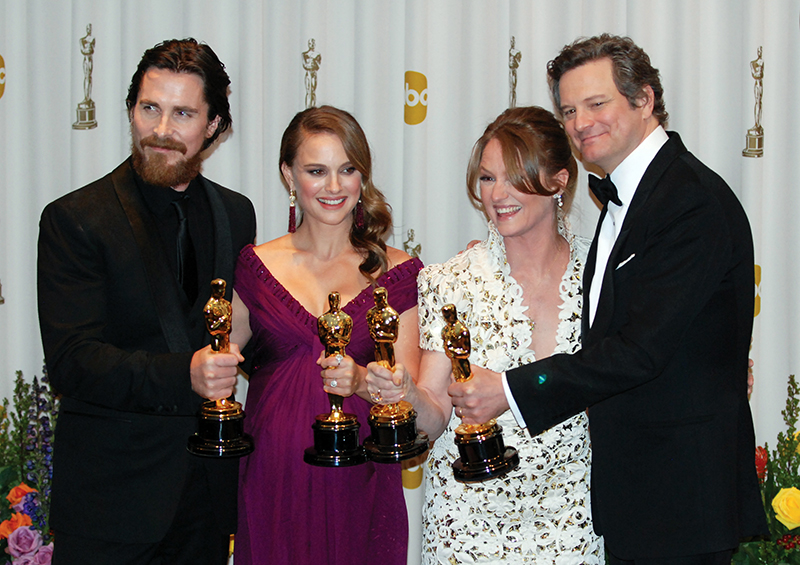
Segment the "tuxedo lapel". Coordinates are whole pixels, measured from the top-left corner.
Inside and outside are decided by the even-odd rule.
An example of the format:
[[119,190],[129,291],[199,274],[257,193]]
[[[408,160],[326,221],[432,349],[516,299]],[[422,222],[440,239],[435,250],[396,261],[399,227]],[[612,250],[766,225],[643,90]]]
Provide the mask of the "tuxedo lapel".
[[586,339],[589,335],[590,327],[590,304],[589,306],[591,285],[596,266],[597,248],[597,244],[603,221],[607,212],[607,207],[604,205],[597,223],[595,232],[588,254],[583,276],[583,288],[582,292],[583,300],[581,324],[581,335],[582,347],[586,346]]
[[168,267],[169,263],[158,238],[158,231],[135,184],[130,166],[127,162],[112,172],[112,181],[115,192],[129,222],[144,265],[150,292],[156,307],[156,311],[164,337],[171,352],[186,352],[191,350],[186,324],[186,298],[179,290],[177,280]]
[[[669,139],[660,149],[647,168],[636,190],[622,227],[621,232],[627,229],[637,221],[637,216],[659,183],[661,178],[674,160],[687,151],[677,133],[668,132]],[[614,252],[618,250],[615,244]]]
[[200,175],[201,184],[205,189],[212,212],[214,227],[214,237],[215,245],[213,278],[223,278],[227,282],[225,295],[228,300],[232,300],[233,284],[233,275],[235,260],[233,253],[232,233],[229,218],[223,201],[218,192],[208,180]]
[[[614,279],[615,271],[620,264],[630,258],[631,253],[635,252],[627,243],[633,227],[637,225],[638,218],[647,201],[659,184],[662,177],[673,161],[687,150],[676,133],[668,131],[669,139],[661,148],[648,166],[636,190],[618,236],[611,251],[603,277],[602,289],[599,298],[592,327],[588,328],[588,314],[589,290],[594,273],[595,257],[591,255],[594,250],[596,256],[596,244],[602,222],[605,216],[606,207],[601,215],[587,262],[587,267],[584,285],[584,304],[582,328],[585,337],[589,331],[600,332],[593,335],[604,335],[604,330],[611,321],[614,310]],[[591,267],[588,260],[592,260]]]

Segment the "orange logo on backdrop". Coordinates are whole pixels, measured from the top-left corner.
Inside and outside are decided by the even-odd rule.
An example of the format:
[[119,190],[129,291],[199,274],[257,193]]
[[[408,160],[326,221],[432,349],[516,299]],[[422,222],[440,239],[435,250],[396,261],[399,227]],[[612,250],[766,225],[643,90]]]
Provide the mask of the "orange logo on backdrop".
[[2,98],[4,92],[6,79],[6,74],[4,60],[2,56],[0,56],[0,98]]
[[754,315],[755,318],[759,315],[761,307],[760,287],[761,279],[761,268],[759,264],[754,265],[755,285]]
[[424,121],[427,113],[428,93],[426,76],[421,73],[413,71],[406,71],[405,76],[405,89],[404,120],[406,124],[415,125]]

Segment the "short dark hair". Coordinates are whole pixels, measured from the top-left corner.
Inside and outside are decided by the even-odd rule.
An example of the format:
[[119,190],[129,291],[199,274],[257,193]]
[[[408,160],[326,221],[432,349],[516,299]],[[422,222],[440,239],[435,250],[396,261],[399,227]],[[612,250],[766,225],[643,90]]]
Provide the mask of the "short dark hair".
[[483,134],[474,145],[467,170],[467,190],[471,201],[476,208],[484,212],[479,189],[480,165],[486,145],[493,139],[497,139],[500,144],[506,171],[514,187],[522,193],[550,196],[559,190],[550,190],[541,183],[540,175],[550,179],[562,170],[567,170],[569,177],[563,191],[564,211],[568,210],[574,196],[577,180],[577,164],[572,152],[569,140],[563,126],[552,113],[539,106],[511,108],[503,112],[485,130]]
[[198,75],[203,80],[205,101],[209,105],[208,120],[212,120],[218,116],[220,121],[213,135],[204,141],[203,150],[209,146],[225,131],[232,125],[228,95],[230,80],[223,64],[214,52],[207,44],[199,43],[193,38],[187,38],[182,40],[174,39],[162,42],[145,52],[132,78],[126,101],[126,106],[129,112],[133,109],[136,103],[144,74],[151,68],[163,69],[178,73],[189,73]]
[[559,89],[560,80],[566,72],[590,62],[606,58],[611,61],[613,78],[618,91],[627,98],[631,107],[638,107],[645,86],[650,86],[654,94],[654,105],[653,114],[662,126],[666,126],[668,117],[663,98],[663,88],[660,81],[659,71],[651,65],[649,56],[629,38],[605,34],[586,39],[582,38],[564,47],[557,57],[549,62],[547,67],[548,81],[557,110],[560,112],[561,103]]

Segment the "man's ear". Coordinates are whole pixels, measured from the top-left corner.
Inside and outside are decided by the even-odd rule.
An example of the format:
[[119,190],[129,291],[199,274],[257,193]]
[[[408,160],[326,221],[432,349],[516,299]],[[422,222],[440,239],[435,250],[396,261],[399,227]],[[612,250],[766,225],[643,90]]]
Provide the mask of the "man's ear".
[[214,119],[210,121],[207,127],[205,136],[207,139],[213,136],[221,120],[221,118],[218,114]]
[[644,118],[648,118],[653,115],[654,105],[654,91],[650,85],[646,85],[642,88],[642,92],[637,99],[637,107],[644,111]]

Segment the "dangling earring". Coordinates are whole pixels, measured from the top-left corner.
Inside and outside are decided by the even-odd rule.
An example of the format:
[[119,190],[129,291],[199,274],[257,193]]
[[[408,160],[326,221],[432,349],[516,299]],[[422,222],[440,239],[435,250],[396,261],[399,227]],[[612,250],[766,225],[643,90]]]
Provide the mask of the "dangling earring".
[[289,213],[289,222],[288,233],[296,233],[296,191],[292,188],[289,195],[290,202]]
[[558,229],[559,233],[563,233],[568,230],[566,219],[563,207],[563,197],[561,193],[553,195],[553,197],[557,203],[555,212]]
[[362,231],[365,226],[363,205],[360,197],[355,208],[355,217],[354,222],[355,226],[358,231]]

